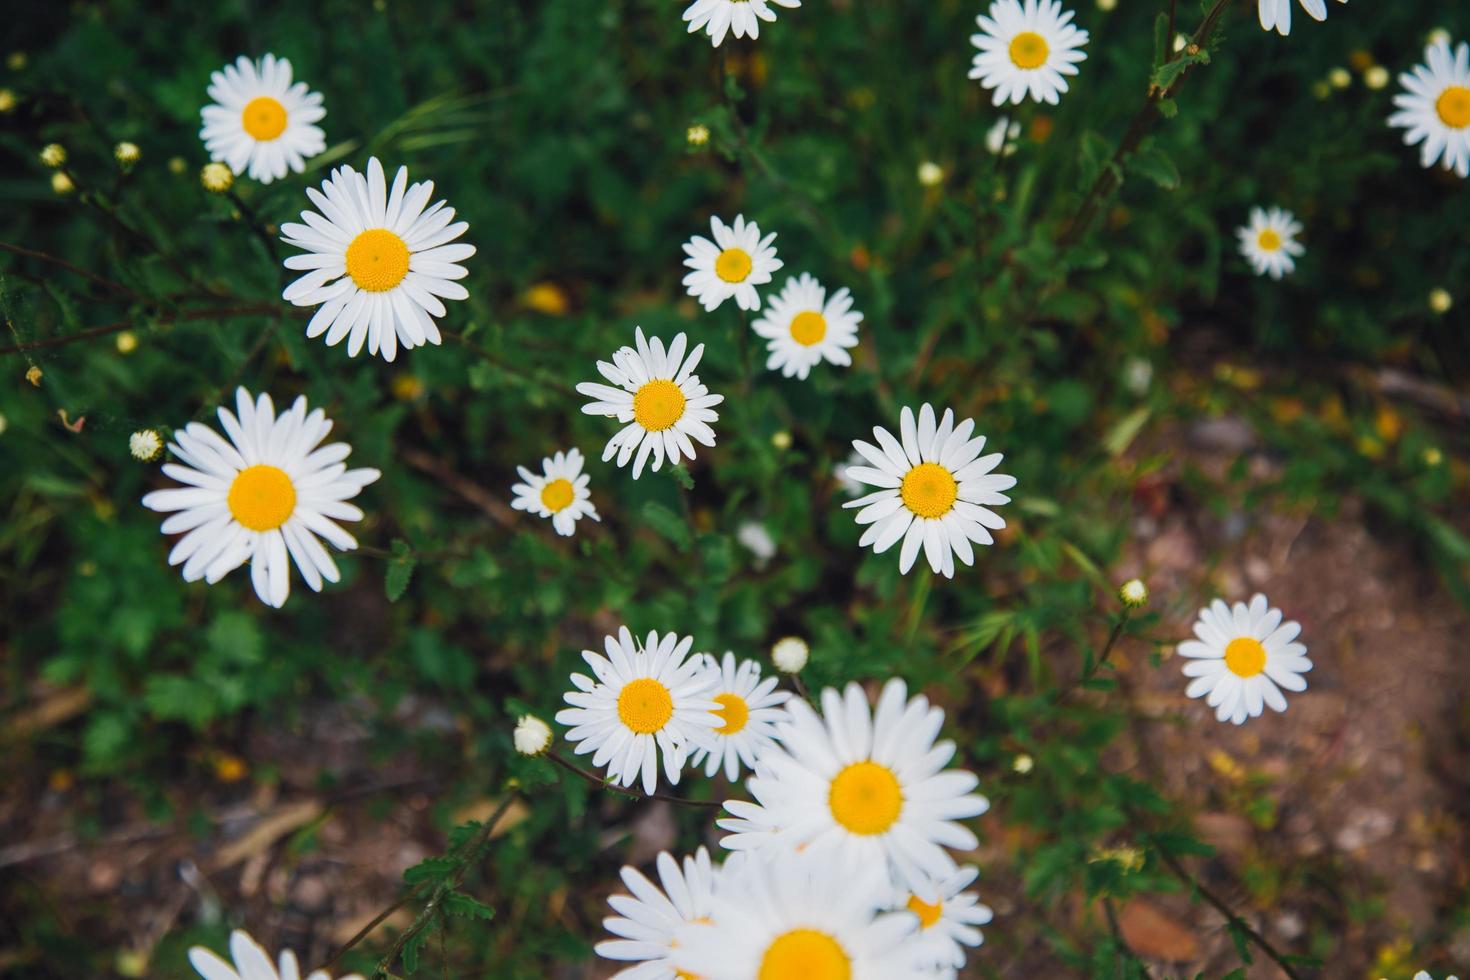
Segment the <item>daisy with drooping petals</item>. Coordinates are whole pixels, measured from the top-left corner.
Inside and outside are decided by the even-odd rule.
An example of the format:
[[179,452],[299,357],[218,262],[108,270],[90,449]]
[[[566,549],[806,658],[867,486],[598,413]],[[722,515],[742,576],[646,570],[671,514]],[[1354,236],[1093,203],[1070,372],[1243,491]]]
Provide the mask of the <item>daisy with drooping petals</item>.
[[989,508],[1010,502],[1004,492],[1017,484],[1013,476],[991,473],[1003,458],[1000,452],[981,457],[985,436],[971,437],[975,422],[967,418],[955,426],[953,412],[947,409],[937,427],[932,407],[925,403],[920,410],[916,426],[913,410],[905,406],[901,414],[901,442],[881,426],[873,429],[878,445],[855,439],[853,446],[872,466],[848,466],[846,476],[881,489],[844,504],[844,508],[859,508],[856,523],[870,525],[859,541],[860,548],[870,544],[880,554],[901,540],[900,573],[908,573],[922,548],[934,572],[953,577],[955,554],[968,566],[975,562],[971,542],[986,545],[994,543],[989,530],[1005,528],[1005,520]]
[[[1292,0],[1258,0],[1258,16],[1262,28],[1268,32],[1274,29],[1282,36],[1289,35],[1291,26],[1291,18]],[[1323,0],[1299,0],[1304,11],[1311,17],[1320,22],[1327,18],[1327,8]],[[1348,0],[1338,0],[1343,4]]]
[[703,762],[706,776],[712,777],[723,767],[727,779],[733,783],[739,778],[742,762],[747,769],[754,769],[759,752],[776,738],[775,723],[785,717],[783,706],[791,697],[790,692],[776,690],[777,677],[760,678],[760,665],[751,659],[738,662],[732,652],[726,652],[722,662],[709,655],[705,655],[706,668],[719,677],[711,695],[718,706],[719,725],[706,734],[704,744],[691,756],[691,765],[696,768]]
[[827,299],[825,287],[808,274],[803,273],[800,278],[789,278],[779,295],[771,299],[764,313],[750,325],[758,335],[767,339],[769,355],[766,366],[770,370],[780,370],[784,376],[806,379],[812,367],[824,360],[844,367],[852,363],[847,350],[857,345],[857,329],[864,316],[852,310],[852,299],[847,288],[840,288]]
[[771,282],[773,272],[783,267],[772,244],[777,234],[773,232],[762,239],[756,222],[747,222],[741,213],[729,227],[716,216],[711,217],[713,241],[697,234],[683,246],[687,255],[684,264],[693,270],[685,275],[683,282],[689,294],[700,301],[706,311],[712,311],[728,298],[734,297],[739,308],[752,311],[760,308],[760,298],[755,287]]
[[745,37],[758,38],[760,21],[774,22],[777,18],[772,4],[792,9],[800,6],[800,0],[694,0],[683,12],[682,19],[688,23],[688,33],[696,33],[702,29],[706,31],[714,47],[719,47],[728,32],[737,38]]
[[595,753],[591,763],[597,767],[607,766],[608,777],[626,788],[641,776],[644,793],[655,793],[660,753],[669,783],[676,786],[690,751],[697,746],[704,733],[718,725],[717,703],[710,698],[716,679],[698,656],[688,657],[693,638],[650,632],[640,645],[624,625],[617,636],[605,637],[606,657],[585,649],[582,654],[597,679],[574,673],[570,678],[577,690],[566,693],[563,699],[573,707],[559,711],[554,720],[571,728],[566,737],[576,744],[575,754]]
[[959,822],[987,811],[987,798],[973,792],[979,782],[970,772],[943,769],[955,753],[954,742],[935,741],[945,714],[920,694],[909,700],[904,682],[896,678],[886,682],[874,714],[860,686],[851,682],[842,695],[830,687],[821,693],[821,717],[802,699],[788,701],[787,718],[776,725],[779,742],[764,749],[746,786],[756,802],[727,801],[724,808],[732,815],[716,822],[732,834],[721,842],[732,851],[780,845],[798,848],[848,868],[886,864],[902,887],[927,889],[934,878],[948,878],[957,868],[945,847],[966,850],[976,847],[976,836]]
[[1448,41],[1440,38],[1426,48],[1424,64],[1415,66],[1412,71],[1399,75],[1404,91],[1394,96],[1393,103],[1399,109],[1388,120],[1389,126],[1405,128],[1404,140],[1407,145],[1421,144],[1421,164],[1428,169],[1438,163],[1462,177],[1470,177],[1470,44],[1463,42],[1452,49]]
[[303,173],[305,160],[325,150],[324,132],[315,124],[325,117],[321,94],[309,91],[305,82],[292,83],[292,68],[289,61],[267,53],[258,63],[242,56],[233,64],[212,73],[208,94],[215,104],[203,107],[201,136],[212,160],[225,163],[236,176],[243,173],[264,184],[286,176],[287,172]]
[[600,522],[595,507],[590,503],[589,476],[582,472],[583,458],[579,450],[574,448],[543,459],[541,476],[519,466],[517,470],[523,482],[513,485],[512,509],[528,511],[544,518],[550,518],[557,533],[564,536],[572,536],[577,521],[585,516]]
[[993,916],[992,909],[979,902],[977,893],[964,891],[978,876],[978,868],[967,866],[944,878],[932,880],[926,888],[916,890],[898,889],[893,906],[913,912],[919,919],[918,945],[921,949],[920,966],[958,969],[964,965],[966,954],[964,947],[975,947],[983,944],[983,935],[977,926],[989,923]]
[[705,349],[700,343],[685,358],[687,336],[680,332],[666,351],[660,338],[646,340],[640,327],[635,332],[636,349],[625,346],[613,354],[612,363],[598,361],[598,372],[615,387],[595,382],[579,383],[576,391],[596,400],[582,407],[585,414],[615,417],[626,426],[609,440],[601,457],[605,461],[616,455],[618,467],[633,461],[632,475],[637,480],[647,459],[652,455],[652,470],[659,470],[666,456],[674,464],[684,457],[694,460],[694,441],[713,447],[716,438],[709,424],[719,418],[713,407],[724,400],[722,395],[711,394],[693,372]]
[[277,416],[268,394],[253,398],[243,387],[237,390],[236,414],[221,406],[217,413],[230,441],[197,421],[175,431],[168,450],[186,465],[164,464],[163,472],[187,487],[154,491],[142,498],[143,505],[158,512],[175,512],[162,525],[163,534],[186,533],[169,554],[169,565],[183,564],[184,580],[215,583],[248,560],[254,589],[261,600],[278,609],[289,595],[289,567],[292,560],[312,591],[321,591],[323,581],[338,582],[340,573],[318,536],[345,552],[356,549],[358,542],[335,522],[363,520],[363,511],[347,502],[381,475],[376,468],[346,469],[350,446],[340,442],[318,447],[333,427],[320,407],[308,414],[306,398],[298,397],[291,408]]
[[613,980],[673,980],[687,976],[676,971],[669,961],[678,933],[687,925],[699,926],[708,923],[720,869],[713,866],[707,850],[701,846],[693,857],[685,856],[681,865],[667,852],[659,853],[656,863],[662,890],[634,868],[625,866],[620,873],[631,895],[610,895],[608,903],[618,915],[604,920],[606,930],[621,938],[598,943],[595,948],[596,955],[619,961],[635,961],[639,964],[613,974]]
[[1217,719],[1239,725],[1248,718],[1262,715],[1264,705],[1283,713],[1288,706],[1281,688],[1299,693],[1308,687],[1303,675],[1313,667],[1304,644],[1295,641],[1302,628],[1294,621],[1283,623],[1283,612],[1270,607],[1265,596],[1257,593],[1248,604],[1238,601],[1230,608],[1219,598],[1201,611],[1193,629],[1197,638],[1180,643],[1177,651],[1188,660],[1183,667],[1184,675],[1194,678],[1184,693],[1191,698],[1205,696],[1208,705],[1215,708]]
[[1069,86],[1064,76],[1078,74],[1077,65],[1087,58],[1081,49],[1088,41],[1088,32],[1072,25],[1073,12],[1063,10],[1059,0],[1025,0],[1024,6],[1019,0],[993,0],[988,15],[976,18],[982,32],[971,36],[971,43],[979,49],[968,77],[979,80],[983,87],[994,90],[993,104],[1020,103],[1028,96],[1033,100],[1056,105]]
[[[283,950],[279,955],[279,967],[273,963],[264,949],[243,930],[234,930],[230,938],[230,951],[233,965],[201,945],[193,947],[188,952],[189,962],[204,980],[300,980],[301,974],[297,959],[291,950]],[[306,980],[332,980],[325,970],[316,970],[307,975]],[[363,980],[360,974],[343,975],[339,980]]]
[[366,344],[368,352],[393,361],[398,348],[441,343],[441,335],[434,319],[447,313],[441,299],[464,300],[469,292],[456,281],[469,274],[460,263],[476,253],[473,244],[450,244],[468,229],[467,222],[453,222],[455,211],[442,200],[426,208],[434,189],[432,180],[409,184],[406,166],[398,169],[390,191],[381,162],[371,157],[365,176],[348,166],[335,169],[320,191],[307,187],[307,195],[320,211],[302,211],[303,223],[282,224],[282,240],[308,252],[285,259],[287,269],[308,271],[285,289],[282,297],[296,306],[320,306],[307,326],[307,337],[325,336],[328,347],[347,339],[349,356],[356,356]]
[[816,855],[777,849],[726,862],[712,903],[708,924],[681,928],[671,958],[674,967],[702,980],[919,980],[923,976],[915,966],[914,916],[884,910],[888,886],[880,866],[830,861]]
[[1304,229],[1291,213],[1275,206],[1268,210],[1253,206],[1248,225],[1236,230],[1242,256],[1250,263],[1257,275],[1267,275],[1278,280],[1294,270],[1295,258],[1304,254],[1304,248],[1295,238]]

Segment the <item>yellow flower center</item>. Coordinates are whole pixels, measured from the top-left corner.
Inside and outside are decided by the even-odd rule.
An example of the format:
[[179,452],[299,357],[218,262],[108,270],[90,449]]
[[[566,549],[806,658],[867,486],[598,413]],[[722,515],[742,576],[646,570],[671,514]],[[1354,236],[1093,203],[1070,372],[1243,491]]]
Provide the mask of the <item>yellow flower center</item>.
[[635,392],[633,405],[635,421],[646,430],[656,432],[663,431],[673,426],[683,415],[687,400],[678,385],[668,379],[655,379],[645,383]]
[[348,273],[358,287],[368,292],[385,292],[398,286],[408,273],[410,253],[406,244],[398,235],[386,229],[368,229],[358,234],[348,246],[345,260]]
[[790,332],[792,337],[796,342],[805,346],[812,346],[822,341],[826,333],[826,322],[824,317],[821,313],[813,311],[804,311],[796,315],[792,320],[790,326]]
[[862,835],[874,835],[883,833],[899,818],[903,803],[901,787],[891,770],[880,764],[868,761],[848,765],[833,779],[829,792],[829,805],[834,819],[851,832]]
[[795,929],[778,936],[767,948],[762,958],[757,980],[850,980],[852,972],[850,959],[839,943],[826,933],[811,929]]
[[903,478],[900,489],[901,497],[906,507],[920,518],[938,519],[950,511],[957,497],[958,485],[952,474],[942,466],[935,463],[926,462],[913,467]]
[[623,724],[637,734],[653,734],[662,729],[672,716],[674,710],[671,692],[662,682],[651,678],[638,678],[625,685],[618,697],[618,715]]
[[750,255],[741,248],[730,248],[722,251],[715,261],[715,271],[718,277],[727,282],[734,283],[743,282],[751,272],[752,262]]
[[1260,231],[1258,238],[1258,246],[1262,251],[1273,252],[1277,250],[1281,247],[1282,241],[1280,234],[1272,228],[1267,228]]
[[907,908],[919,917],[921,929],[927,929],[933,926],[940,920],[943,907],[942,901],[931,904],[925,902],[916,895],[911,895],[907,903]]
[[284,471],[272,465],[255,465],[242,470],[233,481],[227,496],[227,504],[232,515],[239,524],[253,531],[268,531],[278,528],[290,518],[295,508],[297,497],[292,481]]
[[287,125],[287,114],[285,109],[277,99],[267,96],[262,96],[254,99],[247,104],[242,113],[242,126],[249,136],[258,141],[264,142],[274,140],[283,133]]
[[722,706],[713,712],[724,721],[723,726],[714,730],[718,735],[733,735],[741,731],[746,726],[749,716],[749,708],[747,703],[741,696],[731,693],[721,693],[713,699]]
[[1260,641],[1249,637],[1239,637],[1231,641],[1226,647],[1225,660],[1227,668],[1242,678],[1250,678],[1262,673],[1267,659],[1265,650]]
[[1028,30],[1015,35],[1009,46],[1009,55],[1014,64],[1019,68],[1028,70],[1037,68],[1046,62],[1049,55],[1049,47],[1046,41],[1040,34]]
[[1445,88],[1436,101],[1435,106],[1437,113],[1446,126],[1458,129],[1470,126],[1470,88],[1456,85],[1452,85]]
[[563,478],[559,478],[546,483],[541,492],[541,501],[546,508],[554,512],[558,512],[571,504],[574,498],[574,490],[571,482]]

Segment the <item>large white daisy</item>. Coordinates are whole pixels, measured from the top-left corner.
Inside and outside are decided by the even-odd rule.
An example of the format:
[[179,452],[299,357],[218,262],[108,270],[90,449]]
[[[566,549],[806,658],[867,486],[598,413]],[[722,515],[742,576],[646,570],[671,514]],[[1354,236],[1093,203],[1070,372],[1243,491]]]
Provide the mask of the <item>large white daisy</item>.
[[310,270],[286,288],[282,297],[297,306],[320,306],[307,326],[307,337],[324,335],[329,347],[347,338],[349,356],[356,356],[366,343],[368,352],[392,362],[400,344],[407,350],[426,343],[441,344],[441,335],[434,319],[447,313],[441,299],[464,300],[469,292],[456,281],[469,274],[459,263],[475,254],[473,244],[450,244],[468,229],[467,222],[453,222],[455,211],[442,200],[426,208],[434,189],[432,180],[408,184],[407,167],[400,167],[389,191],[381,164],[376,157],[369,159],[366,176],[347,166],[336,169],[320,190],[307,188],[307,195],[320,212],[302,211],[303,223],[282,224],[283,240],[308,252],[285,259],[287,269]]
[[187,532],[169,554],[169,565],[182,564],[185,581],[205,580],[211,585],[248,560],[251,564],[251,579],[258,597],[271,606],[280,607],[289,595],[289,566],[291,559],[310,588],[320,592],[323,580],[337,582],[341,575],[318,536],[343,551],[355,550],[358,542],[335,522],[362,520],[363,512],[348,501],[382,474],[375,468],[347,469],[344,461],[352,449],[345,442],[319,446],[333,426],[319,407],[308,414],[304,396],[278,417],[268,394],[253,398],[243,387],[237,390],[236,414],[221,406],[218,415],[229,441],[204,424],[193,421],[174,433],[168,450],[186,465],[164,464],[163,472],[187,487],[154,491],[143,497],[143,505],[158,512],[176,512],[162,523],[163,534]]
[[993,916],[992,909],[979,902],[977,893],[963,890],[978,878],[978,869],[967,865],[947,877],[931,880],[927,887],[915,890],[899,888],[892,906],[912,912],[920,919],[917,944],[920,949],[920,966],[958,969],[963,966],[966,958],[965,946],[974,947],[983,944],[983,935],[977,926],[989,923]]
[[1187,659],[1182,672],[1193,679],[1184,693],[1190,698],[1206,697],[1207,704],[1216,709],[1217,719],[1240,725],[1248,718],[1262,715],[1264,705],[1283,713],[1288,706],[1281,688],[1299,693],[1308,687],[1303,675],[1313,667],[1304,644],[1295,641],[1302,628],[1294,621],[1283,623],[1283,612],[1270,607],[1265,596],[1257,593],[1248,605],[1240,601],[1229,607],[1219,598],[1201,611],[1193,629],[1197,639],[1180,642],[1178,652]]
[[513,509],[528,511],[544,518],[550,518],[557,533],[564,536],[572,536],[577,521],[584,516],[600,522],[600,518],[590,501],[589,476],[582,472],[583,455],[574,448],[565,452],[558,451],[554,456],[543,458],[540,476],[518,465],[517,470],[523,482],[513,485]]
[[772,244],[776,236],[774,232],[762,238],[757,223],[748,221],[740,213],[729,227],[716,216],[710,217],[713,241],[697,234],[683,246],[687,255],[684,264],[692,270],[682,280],[689,294],[700,301],[706,311],[712,311],[728,298],[734,297],[739,308],[752,311],[760,308],[760,297],[755,287],[771,282],[773,272],[784,266]]
[[1278,280],[1294,270],[1295,258],[1304,254],[1304,248],[1295,238],[1304,229],[1290,212],[1274,206],[1270,210],[1254,207],[1250,210],[1249,223],[1236,231],[1241,254],[1251,265],[1257,275],[1267,275]]
[[762,315],[750,325],[758,335],[768,340],[767,369],[781,371],[784,376],[806,379],[812,367],[824,360],[843,367],[853,363],[847,350],[858,344],[857,333],[862,314],[852,310],[852,298],[847,288],[840,288],[827,299],[825,287],[808,274],[804,273],[798,278],[789,278],[779,295],[771,299]]
[[948,878],[957,868],[945,847],[966,850],[977,846],[975,834],[958,822],[988,810],[987,798],[974,792],[978,779],[966,771],[943,769],[956,752],[953,741],[935,741],[945,714],[920,694],[909,701],[903,680],[889,679],[872,714],[862,688],[851,682],[842,695],[830,687],[821,693],[821,717],[803,700],[793,699],[787,707],[788,718],[777,724],[779,743],[765,747],[746,786],[756,802],[727,801],[724,808],[732,815],[717,822],[732,834],[721,842],[734,851],[779,845],[801,848],[845,867],[888,865],[899,883],[911,889],[927,889],[934,878]]
[[725,863],[707,924],[687,925],[679,931],[671,959],[675,967],[700,980],[922,980],[915,962],[913,915],[883,911],[888,887],[880,865],[837,860],[818,854],[777,849]]
[[[1262,28],[1267,31],[1275,30],[1282,36],[1290,34],[1292,0],[1258,0],[1258,15]],[[1324,21],[1327,16],[1327,8],[1323,0],[1299,0],[1303,9],[1309,16],[1318,21]],[[1348,0],[1338,0],[1343,4]]]
[[1021,103],[1028,95],[1034,100],[1056,105],[1069,86],[1064,76],[1078,74],[1077,65],[1087,58],[1081,47],[1088,42],[1088,32],[1072,25],[1073,12],[1064,10],[1057,0],[994,0],[989,9],[989,16],[981,15],[976,18],[982,32],[971,36],[971,43],[979,49],[968,77],[979,80],[983,87],[994,90],[993,104]]
[[1398,110],[1388,120],[1389,126],[1405,128],[1404,140],[1407,145],[1421,144],[1421,162],[1424,167],[1432,167],[1438,162],[1461,177],[1470,177],[1470,44],[1462,42],[1452,49],[1448,41],[1438,39],[1426,48],[1424,63],[1399,76],[1404,91],[1395,95],[1393,101]]
[[727,779],[732,782],[738,779],[742,762],[746,768],[754,768],[759,752],[776,738],[775,724],[786,716],[782,706],[791,698],[791,692],[776,690],[777,677],[760,678],[761,666],[753,660],[738,661],[732,652],[726,652],[721,662],[711,655],[705,654],[706,667],[719,678],[710,695],[718,705],[719,725],[704,735],[704,742],[691,757],[691,765],[696,768],[703,762],[706,776],[712,777],[723,767]]
[[598,956],[619,961],[632,961],[638,964],[613,974],[614,980],[677,980],[688,975],[678,973],[670,962],[677,935],[686,924],[700,925],[708,923],[720,869],[712,865],[708,851],[701,846],[693,857],[685,856],[682,867],[667,851],[658,855],[656,863],[662,890],[634,868],[625,866],[620,873],[631,895],[610,895],[608,903],[618,915],[603,920],[607,931],[621,938],[598,943],[594,949]]
[[953,412],[947,409],[937,427],[932,407],[925,403],[919,412],[917,426],[911,408],[901,409],[901,442],[881,426],[873,429],[877,445],[856,439],[852,444],[871,466],[847,466],[846,477],[881,489],[842,505],[858,509],[856,523],[869,525],[859,541],[860,548],[871,544],[878,554],[902,540],[900,571],[907,574],[922,548],[934,572],[953,577],[955,554],[968,566],[975,562],[971,542],[986,545],[994,543],[989,529],[1005,528],[1005,520],[989,508],[1010,502],[1004,492],[1017,484],[1014,477],[992,472],[1004,457],[998,452],[981,457],[985,436],[971,437],[975,422],[967,418],[955,426]]
[[625,426],[607,442],[601,459],[605,461],[616,455],[618,467],[633,461],[632,477],[639,478],[645,461],[652,455],[652,470],[659,470],[666,456],[674,464],[684,457],[694,460],[693,441],[712,447],[716,440],[710,424],[719,418],[713,407],[724,400],[722,395],[711,394],[693,372],[705,349],[700,343],[685,358],[687,336],[680,332],[666,351],[660,338],[646,339],[640,327],[635,332],[636,349],[624,346],[613,354],[612,363],[598,361],[598,372],[614,386],[589,381],[577,385],[577,391],[595,400],[581,408],[585,414],[615,417]]
[[774,22],[777,18],[772,4],[792,9],[800,6],[800,0],[694,0],[683,12],[682,19],[688,23],[688,33],[694,33],[704,29],[716,48],[720,45],[728,32],[737,38],[749,36],[752,40],[758,38],[760,21]]
[[[223,959],[205,947],[195,946],[189,950],[188,957],[191,965],[204,980],[302,980],[297,959],[291,950],[282,950],[278,964],[273,964],[267,952],[243,930],[234,930],[230,938],[230,952],[233,964]],[[332,980],[325,970],[316,970],[307,975],[306,980]],[[363,980],[360,974],[343,975],[339,980]]]
[[688,657],[693,638],[650,632],[640,645],[624,625],[617,636],[605,637],[605,657],[587,649],[582,652],[596,679],[573,673],[570,678],[577,690],[565,693],[564,700],[571,706],[555,715],[556,722],[572,727],[566,738],[576,744],[575,754],[593,753],[592,765],[607,768],[608,778],[629,787],[641,775],[644,793],[655,793],[660,753],[668,781],[676,785],[689,754],[706,732],[719,724],[718,704],[710,698],[716,679],[699,656]]
[[245,173],[264,184],[286,176],[288,170],[301,174],[307,159],[325,150],[324,132],[316,124],[326,115],[321,94],[309,91],[305,82],[292,83],[292,68],[289,61],[267,53],[258,63],[241,55],[234,64],[212,73],[208,93],[215,103],[201,109],[202,127],[200,135],[212,160],[225,163],[235,175]]

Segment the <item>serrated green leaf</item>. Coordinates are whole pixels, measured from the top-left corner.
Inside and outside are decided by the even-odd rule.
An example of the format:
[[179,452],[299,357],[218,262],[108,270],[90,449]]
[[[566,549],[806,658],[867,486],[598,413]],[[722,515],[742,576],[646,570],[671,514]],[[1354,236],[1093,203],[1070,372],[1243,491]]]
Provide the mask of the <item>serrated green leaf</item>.
[[1180,173],[1171,159],[1158,149],[1150,148],[1141,151],[1134,155],[1129,164],[1130,168],[1141,174],[1167,190],[1175,190],[1181,182]]
[[494,908],[464,893],[455,891],[445,896],[442,905],[447,914],[459,917],[483,920],[488,920],[494,917]]
[[396,538],[392,545],[392,557],[389,561],[385,573],[385,592],[389,602],[396,602],[404,595],[411,581],[417,560],[407,542]]
[[666,506],[655,501],[650,501],[644,504],[642,512],[644,519],[656,532],[669,541],[681,552],[688,550],[691,544],[691,532],[683,517]]

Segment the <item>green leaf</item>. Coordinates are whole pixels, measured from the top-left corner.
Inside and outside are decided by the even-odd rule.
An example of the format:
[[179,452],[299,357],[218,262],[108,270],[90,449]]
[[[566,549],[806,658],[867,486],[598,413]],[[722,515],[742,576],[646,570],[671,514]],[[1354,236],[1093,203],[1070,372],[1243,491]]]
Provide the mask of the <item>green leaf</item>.
[[1104,448],[1113,457],[1121,455],[1135,439],[1150,417],[1152,410],[1147,405],[1134,410],[1112,427],[1102,440]]
[[694,487],[694,481],[692,475],[685,464],[681,463],[670,467],[668,471],[670,476],[675,480],[684,491],[691,491]]
[[1172,99],[1163,98],[1159,100],[1156,105],[1161,116],[1166,119],[1173,119],[1178,113],[1178,104]]
[[217,714],[218,702],[211,688],[191,678],[174,675],[155,675],[148,678],[144,687],[144,702],[152,716],[161,720],[184,721],[197,730],[205,727]]
[[1161,11],[1155,18],[1153,34],[1154,44],[1153,65],[1156,69],[1163,64],[1168,53],[1170,41],[1169,34],[1169,15]]
[[406,869],[403,873],[403,880],[409,884],[416,884],[427,881],[440,882],[448,879],[457,869],[460,865],[459,861],[453,858],[440,856],[436,856],[425,859],[417,864]]
[[645,520],[656,532],[669,541],[681,552],[688,550],[691,544],[691,532],[683,517],[664,505],[654,501],[650,501],[644,504],[642,513]]
[[1130,162],[1131,168],[1167,190],[1175,190],[1180,184],[1181,178],[1178,169],[1171,159],[1160,150],[1149,148],[1136,153]]
[[443,907],[447,914],[464,918],[488,920],[494,917],[494,908],[466,894],[456,891],[448,894],[443,901]]
[[389,561],[385,574],[385,591],[389,602],[396,602],[404,595],[410,583],[417,561],[409,545],[401,539],[394,539],[392,546],[392,557]]

